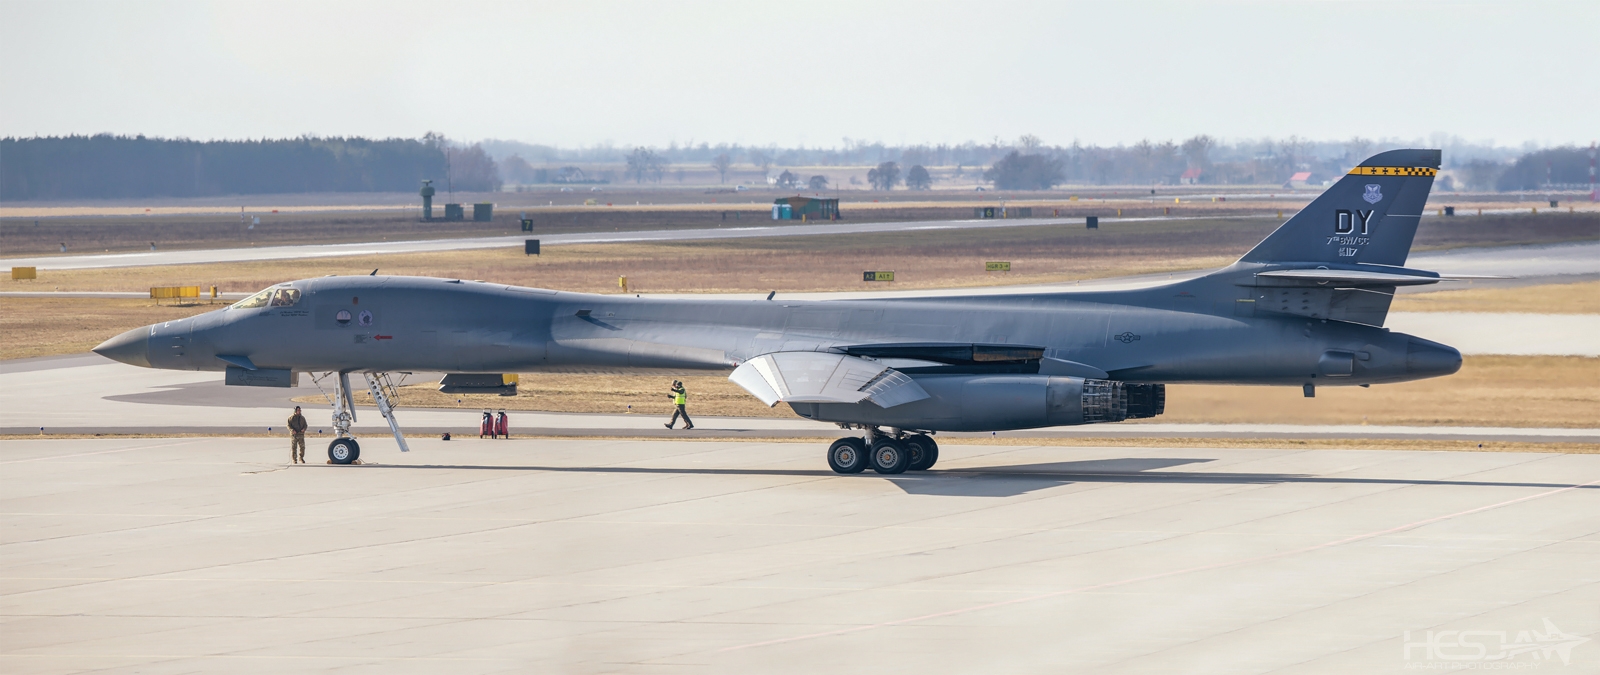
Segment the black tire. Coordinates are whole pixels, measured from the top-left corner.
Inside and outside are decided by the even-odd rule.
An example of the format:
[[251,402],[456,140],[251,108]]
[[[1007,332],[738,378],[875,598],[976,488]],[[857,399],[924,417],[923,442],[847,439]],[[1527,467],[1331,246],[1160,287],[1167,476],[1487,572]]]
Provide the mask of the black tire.
[[356,440],[352,438],[334,439],[329,445],[328,454],[330,461],[334,464],[349,465],[359,460],[360,448]]
[[923,434],[916,434],[908,437],[902,441],[911,456],[908,471],[922,471],[930,468],[938,461],[938,446],[932,438]]
[[902,474],[909,466],[910,454],[904,445],[898,441],[888,437],[880,437],[872,444],[869,461],[875,472],[884,475]]
[[866,467],[868,463],[866,448],[864,442],[857,438],[841,438],[832,443],[828,451],[828,462],[831,469],[835,472],[841,474],[854,474],[862,472]]

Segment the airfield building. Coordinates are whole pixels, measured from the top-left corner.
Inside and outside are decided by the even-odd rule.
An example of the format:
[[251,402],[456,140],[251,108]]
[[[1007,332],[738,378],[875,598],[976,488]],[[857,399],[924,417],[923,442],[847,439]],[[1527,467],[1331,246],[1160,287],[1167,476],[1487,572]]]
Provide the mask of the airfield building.
[[773,220],[840,220],[838,199],[818,198],[809,198],[801,196],[776,199],[773,208]]

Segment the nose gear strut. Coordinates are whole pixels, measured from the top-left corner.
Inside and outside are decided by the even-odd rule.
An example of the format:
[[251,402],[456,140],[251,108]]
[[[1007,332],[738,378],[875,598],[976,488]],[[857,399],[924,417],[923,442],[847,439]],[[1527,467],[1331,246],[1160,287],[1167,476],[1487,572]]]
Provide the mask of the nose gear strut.
[[[349,429],[357,421],[351,385],[348,372],[326,373],[321,378],[313,377],[313,381],[328,400],[332,409],[332,421],[335,437],[329,446],[329,460],[336,464],[353,464],[359,459],[359,445]],[[363,373],[368,392],[388,424],[401,452],[409,452],[409,446],[399,426],[395,413],[397,394],[397,386],[386,373]],[[333,395],[329,396],[327,391],[322,388],[322,379],[335,374]]]

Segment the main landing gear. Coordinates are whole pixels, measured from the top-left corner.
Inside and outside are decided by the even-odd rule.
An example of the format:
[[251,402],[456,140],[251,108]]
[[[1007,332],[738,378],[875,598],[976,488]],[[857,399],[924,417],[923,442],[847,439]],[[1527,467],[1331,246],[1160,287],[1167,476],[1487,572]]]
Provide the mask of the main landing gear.
[[[348,373],[339,371],[334,379],[335,391],[330,402],[332,406],[332,424],[336,436],[328,446],[329,463],[346,465],[356,463],[360,457],[360,445],[350,432],[350,427],[356,420],[354,403]],[[395,386],[385,374],[364,373],[364,377],[369,393],[388,423],[401,451],[408,452],[409,448],[396,420],[393,403]],[[316,378],[319,389],[321,378]]]
[[837,473],[844,474],[860,473],[870,466],[878,474],[893,475],[911,471],[929,470],[938,460],[938,446],[930,435],[919,433],[908,434],[896,429],[886,433],[875,427],[864,427],[864,438],[850,437],[841,438],[830,445],[827,457],[830,468]]

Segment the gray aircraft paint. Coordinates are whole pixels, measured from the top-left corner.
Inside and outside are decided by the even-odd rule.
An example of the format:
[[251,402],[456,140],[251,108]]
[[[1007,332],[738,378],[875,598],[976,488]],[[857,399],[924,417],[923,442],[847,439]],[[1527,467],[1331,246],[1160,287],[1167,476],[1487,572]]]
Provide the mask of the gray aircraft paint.
[[[481,372],[730,370],[759,355],[787,351],[836,351],[856,345],[939,343],[1036,346],[1045,350],[1033,373],[968,372],[957,369],[911,375],[939,392],[932,399],[959,406],[962,388],[936,378],[1014,377],[1044,388],[1050,375],[1081,380],[1102,371],[1108,379],[1131,383],[1197,382],[1293,386],[1380,384],[1453,374],[1461,358],[1453,348],[1381,328],[1395,285],[1438,282],[1442,276],[1403,267],[1439,160],[1437,150],[1398,150],[1375,155],[1335,184],[1234,264],[1206,275],[1161,286],[1131,290],[806,302],[777,300],[657,299],[561,292],[469,281],[407,277],[323,277],[280,284],[301,293],[293,307],[231,308],[129,331],[94,350],[117,360],[156,368],[221,371],[228,367],[286,371],[388,372],[407,371]],[[913,411],[933,404],[909,402],[893,415],[865,402],[800,410],[832,421],[951,431],[936,417],[919,421]]]

